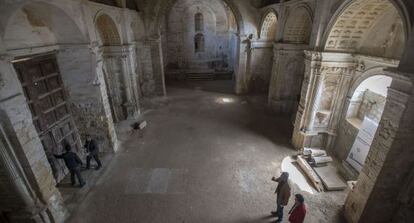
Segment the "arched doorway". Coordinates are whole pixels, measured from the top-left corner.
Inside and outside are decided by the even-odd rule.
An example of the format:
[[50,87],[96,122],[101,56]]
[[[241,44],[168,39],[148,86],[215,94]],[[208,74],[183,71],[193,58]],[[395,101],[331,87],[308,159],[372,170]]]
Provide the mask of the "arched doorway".
[[[369,219],[364,213],[367,207],[372,207],[372,203],[368,206],[368,199],[375,187],[387,155],[387,146],[380,146],[383,134],[387,134],[384,126],[392,119],[399,119],[398,114],[390,114],[391,110],[395,109],[397,104],[394,92],[397,92],[392,84],[395,80],[394,76],[389,74],[388,69],[397,67],[405,46],[408,23],[405,18],[404,11],[390,0],[356,0],[345,2],[339,9],[336,17],[332,21],[326,34],[324,48],[326,53],[322,53],[322,57],[338,58],[337,62],[342,63],[351,58],[356,59],[355,68],[350,77],[336,86],[342,86],[346,89],[322,93],[322,95],[332,94],[338,96],[343,93],[348,97],[336,101],[332,100],[328,103],[332,106],[327,113],[329,129],[336,129],[337,136],[324,138],[328,141],[333,138],[331,146],[327,141],[326,146],[343,161],[345,172],[351,173],[350,178],[357,179],[356,185],[348,195],[345,205],[345,216],[349,222],[363,221],[360,218]],[[311,132],[316,126],[316,122],[310,121],[311,125],[303,127]],[[336,113],[335,109],[339,109],[340,113]]]
[[[343,117],[341,121],[337,139],[337,146],[336,150],[343,160],[345,165],[349,164],[354,171],[353,174],[357,176],[363,167],[374,136],[375,135],[384,110],[389,88],[392,81],[391,77],[383,75],[372,75],[360,82],[354,84],[358,86],[352,86],[345,107],[344,105]],[[349,179],[355,178],[352,175],[347,177]]]

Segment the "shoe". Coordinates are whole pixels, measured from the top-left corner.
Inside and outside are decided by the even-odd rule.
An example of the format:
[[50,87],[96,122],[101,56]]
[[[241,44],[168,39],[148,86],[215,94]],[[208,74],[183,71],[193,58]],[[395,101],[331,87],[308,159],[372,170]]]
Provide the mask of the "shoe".
[[97,166],[95,170],[99,170],[101,167],[102,166],[98,166],[98,168]]
[[271,214],[275,216],[277,215],[277,212],[273,211],[271,211]]
[[277,219],[275,222],[275,223],[279,223],[283,221],[281,219]]
[[82,183],[84,184],[80,184],[80,188],[84,187],[86,183]]

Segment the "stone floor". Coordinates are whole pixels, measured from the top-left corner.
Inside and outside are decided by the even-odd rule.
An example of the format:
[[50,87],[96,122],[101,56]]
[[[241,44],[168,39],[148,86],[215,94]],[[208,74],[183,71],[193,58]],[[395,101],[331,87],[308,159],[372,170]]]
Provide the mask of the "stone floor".
[[[228,81],[202,82],[172,84],[168,89],[169,98],[153,100],[151,104],[153,108],[143,113],[149,125],[142,131],[129,131],[120,152],[116,154],[93,189],[73,213],[68,223],[92,223],[96,222],[115,223],[140,222],[144,223],[223,222],[235,223],[242,222],[270,222],[275,219],[268,215],[275,206],[275,197],[273,193],[277,185],[271,181],[271,177],[280,173],[281,162],[284,157],[295,154],[289,143],[291,131],[290,118],[272,115],[265,109],[266,99],[265,95],[247,96],[236,96],[232,94],[232,84]],[[304,193],[310,210],[305,222],[341,222],[339,211],[344,199],[344,193],[330,193],[312,194]],[[294,185],[294,192],[299,190]]]

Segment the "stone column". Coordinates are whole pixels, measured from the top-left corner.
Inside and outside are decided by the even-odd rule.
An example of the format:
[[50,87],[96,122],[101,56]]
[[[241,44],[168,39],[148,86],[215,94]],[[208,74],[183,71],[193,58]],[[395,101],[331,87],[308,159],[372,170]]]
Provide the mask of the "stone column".
[[2,185],[3,193],[9,193],[9,196],[0,198],[7,202],[5,209],[9,208],[11,211],[5,211],[8,218],[17,222],[23,221],[34,222],[41,222],[50,221],[47,215],[46,209],[46,205],[39,200],[31,187],[15,154],[14,153],[10,143],[6,136],[1,124],[0,125],[0,162],[2,165],[2,176],[0,179]]
[[365,165],[361,172],[355,187],[348,195],[345,205],[345,216],[348,222],[394,222],[395,214],[398,210],[402,201],[398,196],[407,177],[413,172],[412,168],[414,164],[414,130],[413,126],[414,120],[413,74],[407,74],[389,70],[389,75],[393,77],[393,81],[388,92],[387,100],[381,120],[367,157]]
[[[18,193],[26,207],[23,208],[24,215],[18,212],[10,213],[12,218],[24,218],[30,222],[63,222],[66,214],[66,210],[63,205],[63,201],[59,192],[55,186],[56,182],[54,179],[51,168],[36,130],[33,124],[31,112],[28,106],[19,80],[11,62],[12,58],[6,55],[0,55],[0,103],[1,119],[2,125],[7,122],[8,131],[7,138],[13,137],[13,152],[17,157],[17,163],[9,163],[14,158],[10,156],[10,150],[5,154],[5,148],[1,148],[2,163],[7,164],[6,170],[11,178],[8,182],[14,184],[27,177],[30,187],[29,189],[27,184],[23,187],[14,188]],[[16,165],[21,166],[24,177],[19,173]],[[2,147],[9,145],[3,138]],[[4,139],[4,132],[2,132],[3,137]],[[32,205],[34,201],[36,205]]]
[[281,43],[276,43],[274,46],[274,61],[272,69],[272,76],[269,91],[268,103],[270,108],[277,113],[291,113],[297,110],[298,102],[298,98],[300,94],[300,83],[302,83],[304,74],[304,50],[308,47],[305,45],[285,44]]
[[321,55],[319,52],[304,51],[306,55],[305,62],[305,72],[304,79],[302,84],[301,97],[299,103],[295,121],[293,134],[292,139],[293,146],[297,149],[302,149],[305,143],[305,138],[307,131],[311,129],[311,123],[313,123],[313,119],[314,107],[314,103],[316,91],[319,88],[317,87],[320,83]]
[[128,47],[123,46],[121,55],[118,57],[122,65],[122,68],[123,78],[126,94],[126,102],[124,102],[123,106],[124,106],[126,111],[127,111],[128,118],[132,119],[137,116],[138,110],[138,103],[134,93],[134,82],[133,77],[135,76],[135,72],[130,61],[132,61],[130,48]]
[[102,100],[103,107],[108,128],[108,135],[109,135],[113,150],[115,153],[118,149],[118,141],[111,109],[108,92],[108,87],[106,81],[105,82],[104,66],[103,49],[96,43],[91,44],[92,66],[92,72],[96,74],[96,79],[94,82],[95,85],[99,86]]
[[292,140],[296,149],[300,149],[304,147],[323,147],[325,150],[332,146],[343,107],[345,98],[350,84],[351,79],[355,71],[356,64],[353,60],[351,55],[335,53],[325,53],[305,51],[306,55],[305,66],[305,78],[303,82],[301,97],[296,118]]
[[235,70],[235,75],[236,83],[235,90],[236,94],[243,94],[248,93],[248,83],[250,66],[251,48],[251,44],[252,36],[241,35],[243,36],[239,36],[239,56],[236,69]]
[[162,43],[161,38],[162,37],[158,36],[147,40],[146,43],[149,44],[151,50],[152,66],[153,76],[155,84],[155,94],[158,96],[165,96],[166,94],[165,78],[164,65],[162,50]]
[[136,51],[137,63],[139,64],[139,68],[140,70],[136,72],[139,74],[138,81],[137,85],[138,83],[140,90],[140,94],[144,97],[149,97],[155,95],[155,82],[153,76],[152,60],[151,53],[151,48],[147,42],[145,41],[138,41],[136,44]]

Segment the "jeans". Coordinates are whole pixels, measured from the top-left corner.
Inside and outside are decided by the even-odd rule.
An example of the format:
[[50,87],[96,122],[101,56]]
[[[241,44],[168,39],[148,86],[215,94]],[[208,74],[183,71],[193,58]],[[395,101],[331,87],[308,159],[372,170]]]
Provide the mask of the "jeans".
[[71,178],[71,184],[74,185],[75,185],[75,174],[78,179],[80,185],[86,184],[85,183],[83,179],[81,174],[80,167],[76,167],[75,169],[70,170]]
[[283,218],[283,211],[284,207],[278,204],[277,205],[276,216],[279,218],[277,219],[281,221]]
[[99,169],[102,165],[100,160],[98,156],[98,154],[91,154],[87,156],[87,167],[89,170],[90,166],[90,162],[92,158],[95,160],[98,165],[98,167]]

